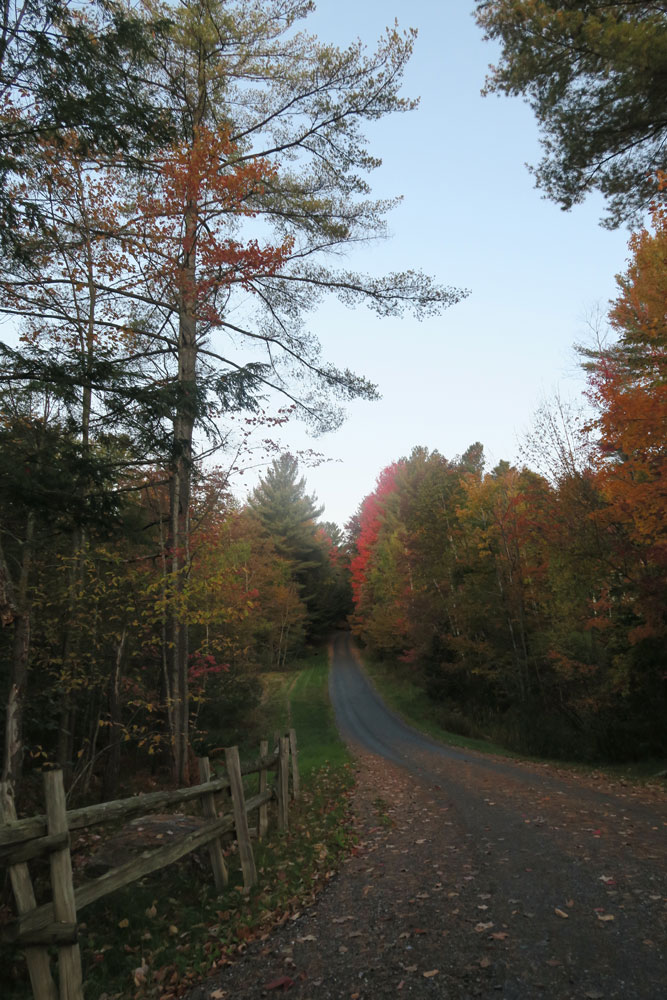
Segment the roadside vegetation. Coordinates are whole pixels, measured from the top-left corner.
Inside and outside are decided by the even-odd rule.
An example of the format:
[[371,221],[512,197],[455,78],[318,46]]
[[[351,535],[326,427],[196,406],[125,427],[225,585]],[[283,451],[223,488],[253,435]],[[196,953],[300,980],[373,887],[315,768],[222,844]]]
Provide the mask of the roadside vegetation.
[[420,731],[447,745],[505,757],[537,760],[574,770],[583,770],[587,773],[601,773],[624,780],[653,781],[667,779],[667,757],[648,757],[634,762],[584,764],[564,755],[546,756],[521,753],[486,736],[453,710],[429,697],[423,686],[412,676],[397,670],[395,664],[365,654],[363,661],[366,672],[389,707],[406,722]]
[[667,457],[666,324],[667,178],[661,175],[649,226],[630,237],[628,267],[617,279],[618,293],[608,314],[609,338],[579,352],[588,387],[581,408],[557,398],[542,405],[524,441],[521,466],[503,460],[489,470],[479,441],[454,459],[419,446],[381,471],[374,490],[364,499],[352,523],[354,550],[350,565],[354,605],[352,630],[372,654],[395,665],[396,674],[419,685],[433,705],[420,701],[419,716],[468,737],[486,736],[521,753],[602,763],[667,757],[665,646],[667,639],[667,520],[665,516]]
[[[240,954],[248,942],[289,920],[309,904],[335,871],[341,857],[350,847],[348,804],[353,778],[349,756],[337,734],[327,692],[328,659],[325,651],[300,662],[292,671],[268,675],[267,694],[256,714],[244,748],[248,756],[255,752],[259,739],[291,725],[297,730],[302,787],[301,801],[290,808],[290,832],[281,835],[272,827],[265,842],[254,846],[260,883],[248,895],[244,894],[240,865],[231,844],[226,850],[230,879],[229,888],[220,896],[214,889],[206,850],[196,854],[81,911],[81,942],[86,997],[94,1000],[103,997],[127,1000],[131,997],[175,997]],[[6,996],[19,999],[30,995],[23,956],[4,947],[0,951]]]

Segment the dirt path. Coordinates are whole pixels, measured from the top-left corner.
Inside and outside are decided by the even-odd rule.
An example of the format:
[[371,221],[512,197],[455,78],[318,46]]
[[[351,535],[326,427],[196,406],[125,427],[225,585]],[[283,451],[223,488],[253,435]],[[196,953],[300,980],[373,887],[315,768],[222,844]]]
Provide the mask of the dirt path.
[[358,759],[358,783],[354,803],[359,846],[314,906],[261,942],[254,943],[238,963],[190,995],[192,1000],[273,997],[288,989],[293,998],[371,1000],[398,997],[506,998],[661,1000],[667,996],[667,806],[660,788],[638,789],[545,767],[445,749],[408,729],[387,710],[359,670],[345,637],[337,645],[330,687],[340,726],[352,744]]

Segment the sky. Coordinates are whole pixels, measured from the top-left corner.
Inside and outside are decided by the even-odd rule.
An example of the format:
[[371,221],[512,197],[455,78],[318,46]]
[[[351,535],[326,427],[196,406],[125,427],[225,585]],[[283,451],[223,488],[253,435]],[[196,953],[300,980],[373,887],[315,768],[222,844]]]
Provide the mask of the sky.
[[[370,48],[396,17],[401,28],[416,27],[419,33],[403,89],[405,96],[420,96],[419,110],[384,120],[368,130],[371,151],[384,162],[369,178],[375,197],[402,195],[404,201],[389,215],[390,240],[354,252],[344,266],[375,273],[419,268],[444,284],[471,290],[469,297],[432,320],[379,319],[361,306],[351,310],[333,303],[319,310],[310,323],[330,361],[364,375],[379,386],[381,402],[355,402],[347,407],[348,419],[338,431],[313,439],[297,422],[288,425],[282,439],[287,450],[316,449],[328,460],[314,468],[303,467],[308,489],[325,507],[323,518],[343,526],[374,486],[381,469],[421,445],[454,459],[476,440],[483,442],[489,470],[502,458],[517,462],[520,442],[541,402],[556,393],[578,399],[584,386],[572,344],[591,341],[590,322],[595,311],[605,313],[616,289],[615,275],[625,268],[628,231],[609,231],[598,225],[605,205],[597,195],[568,213],[543,199],[525,165],[540,159],[537,125],[529,107],[520,99],[480,95],[487,70],[499,51],[484,40],[472,17],[473,3],[462,0],[323,0],[305,26],[321,40],[343,45],[359,37]],[[261,473],[249,471],[235,486],[241,497]]]

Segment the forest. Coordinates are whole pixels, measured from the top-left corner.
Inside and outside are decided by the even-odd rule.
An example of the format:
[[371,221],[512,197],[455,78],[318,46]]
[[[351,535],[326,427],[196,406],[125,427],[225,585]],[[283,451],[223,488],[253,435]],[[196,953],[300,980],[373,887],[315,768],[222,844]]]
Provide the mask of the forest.
[[[358,42],[340,50],[298,30],[311,5],[293,0],[190,1],[176,6],[27,2],[3,14],[0,308],[8,331],[0,346],[0,689],[3,707],[3,778],[17,789],[43,765],[59,764],[74,796],[114,797],[123,769],[149,768],[184,783],[194,754],[238,740],[262,696],[262,672],[284,670],[337,627],[349,627],[366,648],[424,687],[449,731],[492,736],[520,751],[584,759],[627,759],[667,753],[665,655],[667,591],[665,322],[667,235],[663,174],[633,187],[630,171],[604,191],[622,207],[631,191],[653,199],[650,226],[637,229],[609,318],[616,340],[580,351],[588,382],[585,417],[557,401],[540,412],[521,463],[486,469],[481,443],[452,459],[420,447],[387,468],[346,528],[326,522],[302,475],[299,457],[278,449],[271,432],[298,417],[322,432],[339,426],[345,401],[378,397],[372,382],[325,359],[311,317],[327,296],[385,317],[436,315],[467,295],[414,270],[377,277],[341,268],[344,251],[383,236],[392,201],[372,199],[367,174],[377,166],[363,131],[373,122],[416,106],[399,92],[415,33],[390,27],[371,53]],[[230,474],[252,464],[256,441],[270,458],[247,503],[234,498]],[[478,18],[492,38],[507,30],[488,10]],[[491,88],[521,89],[500,68]]]
[[366,378],[327,362],[308,316],[329,295],[389,316],[436,314],[462,295],[415,270],[377,277],[340,268],[344,249],[382,236],[391,202],[372,199],[365,175],[377,165],[363,135],[367,123],[414,106],[398,93],[415,34],[389,28],[371,53],[358,42],[339,50],[298,29],[312,6],[299,0],[192,2],[175,5],[27,1],[4,11],[2,139],[0,307],[8,328],[0,349],[1,546],[0,550],[1,682],[5,713],[2,779],[18,789],[25,769],[57,762],[75,793],[115,794],[123,751],[187,782],[191,758],[211,703],[228,745],[259,698],[258,669],[280,668],[341,617],[342,572],[335,529],[315,523],[319,513],[288,454],[278,456],[247,506],[231,498],[229,476],[276,450],[271,431],[299,417],[320,431],[337,427],[345,400],[375,398],[378,390]]
[[376,655],[395,661],[397,670],[410,671],[439,707],[443,728],[470,735],[490,735],[504,745],[529,753],[593,760],[627,760],[666,754],[667,526],[666,391],[667,211],[659,202],[652,209],[651,226],[631,237],[629,267],[617,280],[619,293],[608,315],[615,341],[579,351],[587,376],[586,408],[579,409],[557,398],[543,405],[523,446],[525,464],[517,468],[504,460],[487,472],[480,442],[453,460],[419,447],[381,472],[374,492],[365,498],[350,528],[355,546],[350,568],[355,607],[351,629]]

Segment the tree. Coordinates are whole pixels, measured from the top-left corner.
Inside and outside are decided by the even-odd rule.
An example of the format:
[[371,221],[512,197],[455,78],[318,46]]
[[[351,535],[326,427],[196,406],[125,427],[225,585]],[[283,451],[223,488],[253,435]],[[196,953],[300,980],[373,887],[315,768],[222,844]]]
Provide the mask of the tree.
[[[0,150],[0,239],[5,255],[26,259],[32,251],[36,240],[48,239],[48,226],[44,226],[37,204],[28,196],[8,190],[16,179],[30,174],[39,156],[39,145],[47,140],[57,143],[66,135],[75,135],[77,152],[104,151],[108,156],[120,151],[138,168],[145,154],[172,135],[172,122],[147,83],[146,65],[156,38],[168,28],[168,19],[136,15],[127,5],[110,0],[95,0],[85,8],[68,0],[20,0],[16,3],[4,3],[0,12]],[[21,223],[30,222],[33,234],[27,244]]]
[[[377,396],[369,380],[327,363],[305,318],[330,292],[351,306],[363,301],[382,315],[397,315],[410,308],[419,318],[455,303],[463,293],[439,286],[423,275],[409,271],[376,279],[338,268],[343,250],[386,235],[384,216],[393,203],[372,200],[365,175],[379,163],[368,150],[364,127],[387,114],[407,110],[415,104],[399,95],[401,77],[412,48],[413,34],[390,29],[370,56],[357,43],[341,51],[294,29],[311,7],[300,0],[192,0],[160,10],[148,0],[143,6],[150,39],[139,98],[148,94],[159,112],[154,144],[148,149],[122,116],[114,123],[124,142],[96,133],[86,142],[80,132],[80,107],[57,128],[31,138],[31,158],[10,167],[18,204],[34,204],[41,226],[31,244],[27,210],[21,216],[29,252],[20,253],[7,283],[8,311],[33,314],[38,326],[54,322],[70,352],[58,350],[51,359],[38,341],[8,356],[13,378],[69,387],[73,412],[78,406],[82,439],[93,443],[86,416],[95,400],[101,418],[113,402],[114,420],[147,412],[159,464],[168,471],[171,487],[168,545],[173,592],[169,643],[172,651],[171,692],[175,718],[174,751],[180,781],[186,770],[188,703],[188,622],[179,618],[191,557],[192,491],[202,456],[226,437],[220,423],[233,410],[257,408],[263,395],[283,394],[320,431],[342,421],[341,401]],[[88,182],[87,172],[100,169],[101,198],[91,200],[96,212],[83,219],[77,198]],[[55,49],[49,49],[46,70],[36,65],[27,73],[30,94],[45,74],[58,80]],[[85,44],[105,46],[106,33],[79,15]],[[63,250],[80,255],[67,276],[58,275],[53,257]],[[67,154],[78,183],[71,185],[60,170],[59,152]],[[55,0],[45,23],[70,24]],[[98,16],[105,25],[116,9],[105,3]],[[142,174],[134,173],[132,155],[143,151]],[[117,406],[121,379],[127,407]],[[89,101],[90,93],[82,82],[78,96]],[[132,47],[118,51],[131,62]]]
[[[323,361],[318,341],[303,319],[330,292],[349,304],[366,303],[383,315],[395,315],[410,307],[420,317],[455,303],[463,293],[437,286],[422,274],[408,272],[379,279],[339,270],[331,264],[345,247],[382,236],[388,203],[368,199],[369,187],[363,175],[379,163],[367,149],[362,126],[392,112],[408,110],[414,103],[398,96],[401,75],[412,48],[412,36],[390,30],[370,57],[356,44],[342,51],[292,29],[312,8],[299,0],[239,0],[235,3],[187,0],[173,16],[173,26],[159,47],[152,77],[178,124],[177,160],[189,179],[179,197],[180,209],[168,216],[167,234],[155,227],[138,255],[165,264],[163,234],[178,268],[166,267],[156,284],[136,292],[157,344],[164,345],[165,330],[177,363],[180,393],[174,416],[172,547],[175,560],[187,558],[188,500],[193,464],[192,442],[195,425],[203,419],[207,386],[216,394],[219,417],[239,401],[250,409],[262,393],[284,394],[319,431],[335,427],[343,418],[338,400],[376,397],[375,387],[366,379]],[[178,661],[180,715],[187,718],[185,669],[187,637],[180,624],[174,622],[174,656]],[[166,213],[154,203],[149,183],[139,195],[134,233]],[[220,203],[215,185],[229,184],[237,201]],[[205,248],[211,226],[215,227],[216,253],[209,257]],[[263,255],[253,234],[258,230],[273,251]],[[172,176],[161,171],[168,187]]]
[[502,46],[501,59],[488,76],[484,92],[524,96],[535,113],[542,133],[543,159],[533,171],[538,186],[565,210],[570,208],[595,188],[608,199],[609,214],[603,223],[611,227],[642,215],[656,191],[656,171],[665,165],[667,81],[664,70],[667,59],[667,7],[662,0],[640,0],[616,3],[597,0],[477,0],[476,18],[487,39],[498,40]]
[[[602,522],[613,527],[619,552],[623,549],[628,584],[637,590],[635,638],[650,637],[662,642],[667,632],[665,597],[667,590],[667,527],[665,521],[667,498],[667,330],[665,306],[667,299],[667,207],[662,203],[653,207],[651,228],[635,233],[630,240],[631,256],[627,270],[617,278],[619,294],[610,311],[610,324],[620,337],[608,348],[583,352],[589,373],[590,397],[599,412],[593,424],[599,434],[597,472],[597,481],[608,507],[598,515]],[[661,184],[667,183],[663,174]]]
[[259,520],[265,533],[272,541],[278,554],[288,565],[291,578],[307,610],[307,629],[310,637],[317,636],[333,624],[329,615],[337,614],[329,605],[326,594],[332,573],[332,567],[329,559],[330,543],[324,534],[318,531],[317,520],[324,508],[317,506],[316,498],[307,494],[305,479],[299,477],[298,460],[286,452],[273,462],[249,499],[249,506]]

